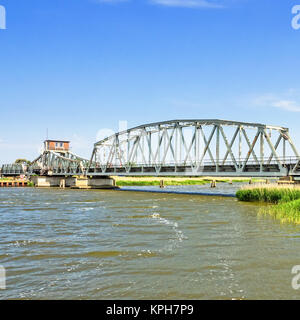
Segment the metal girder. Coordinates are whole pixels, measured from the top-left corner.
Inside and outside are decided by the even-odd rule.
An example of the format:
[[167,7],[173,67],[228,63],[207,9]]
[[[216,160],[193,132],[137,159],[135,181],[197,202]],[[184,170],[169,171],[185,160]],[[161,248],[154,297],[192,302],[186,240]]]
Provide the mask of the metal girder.
[[[166,175],[183,176],[279,176],[289,174],[300,174],[300,156],[290,136],[287,128],[276,126],[270,126],[262,124],[221,120],[173,120],[141,125],[113,135],[96,143],[89,161],[69,152],[63,154],[50,151],[45,151],[26,168],[17,168],[12,165],[2,166],[2,175],[23,170],[26,174],[81,175],[101,176],[114,175],[153,175],[162,176]],[[282,145],[282,156],[279,151]],[[291,154],[287,154],[289,148]]]
[[[106,168],[102,174],[108,174],[107,168],[113,168],[117,171],[130,175],[151,172],[160,175],[165,173],[172,174],[184,174],[188,172],[199,175],[205,175],[217,173],[226,175],[227,170],[233,170],[235,175],[247,175],[258,174],[265,177],[270,172],[278,172],[279,176],[286,172],[285,166],[288,161],[286,155],[286,144],[288,143],[295,156],[294,170],[297,170],[299,155],[288,133],[288,129],[284,127],[252,123],[222,120],[194,119],[196,120],[173,120],[141,125],[113,135],[95,143],[88,174],[98,174],[94,164]],[[269,130],[279,137],[274,145],[267,131]],[[123,164],[118,163],[116,154],[122,154]],[[281,143],[283,147],[283,153],[282,157],[277,153]],[[244,155],[242,148],[243,144],[248,147]],[[226,132],[228,128],[233,130],[233,134]],[[269,147],[269,154],[267,154],[265,145]],[[260,148],[256,145],[260,137]],[[256,131],[254,138],[251,138],[255,129]],[[118,136],[118,145],[114,144]],[[108,153],[109,157],[104,156]]]
[[54,175],[58,174],[60,175],[64,175],[85,174],[90,163],[90,161],[76,155],[71,152],[66,152],[62,154],[52,151],[45,151],[29,165],[26,171],[26,173],[30,175],[34,174],[47,175]]

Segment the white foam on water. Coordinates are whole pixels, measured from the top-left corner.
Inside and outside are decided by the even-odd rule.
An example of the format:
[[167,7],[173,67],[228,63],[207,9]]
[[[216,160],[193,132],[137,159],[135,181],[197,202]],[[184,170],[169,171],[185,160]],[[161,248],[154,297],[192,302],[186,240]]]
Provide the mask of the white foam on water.
[[79,208],[79,211],[89,211],[94,210],[94,208]]
[[174,222],[169,220],[165,218],[162,218],[159,213],[153,213],[151,216],[151,218],[155,219],[157,221],[162,224],[164,224],[171,227],[175,233],[176,235],[176,239],[173,239],[169,240],[167,245],[163,247],[164,248],[158,251],[166,251],[164,250],[171,251],[175,249],[175,248],[179,246],[179,243],[184,242],[182,241],[188,238],[183,234],[182,230],[178,229],[179,226],[177,222]]

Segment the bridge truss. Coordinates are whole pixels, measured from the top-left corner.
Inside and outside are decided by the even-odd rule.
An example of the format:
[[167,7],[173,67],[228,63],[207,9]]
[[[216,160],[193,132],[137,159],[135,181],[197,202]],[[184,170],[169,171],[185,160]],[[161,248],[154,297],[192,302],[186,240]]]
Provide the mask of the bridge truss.
[[216,176],[277,177],[291,175],[295,176],[300,175],[300,156],[289,134],[288,128],[260,124],[218,120],[194,120],[177,120],[160,122],[142,125],[113,135],[96,143],[89,161],[70,152],[62,153],[46,150],[28,166],[20,165],[6,165],[2,167],[1,174],[6,175],[12,175],[25,174],[29,175],[68,176],[78,175],[99,176],[125,175],[132,176]]
[[23,164],[19,164],[3,165],[1,171],[1,175],[8,175],[15,176],[24,174],[31,175],[62,176],[85,175],[87,169],[89,165],[89,160],[80,157],[69,151],[62,153],[57,152],[48,150],[45,150],[42,154],[28,165]]
[[27,171],[29,175],[35,174],[42,175],[64,175],[68,176],[77,175],[86,175],[86,170],[89,165],[89,160],[80,157],[69,151],[62,154],[57,152],[47,150],[43,152],[40,156],[31,163],[28,168]]
[[288,174],[299,175],[300,156],[289,134],[288,128],[252,123],[247,123],[219,120],[174,120],[143,125],[115,134],[95,144],[87,174],[96,175],[152,175],[163,176],[167,175],[178,176],[283,176]]

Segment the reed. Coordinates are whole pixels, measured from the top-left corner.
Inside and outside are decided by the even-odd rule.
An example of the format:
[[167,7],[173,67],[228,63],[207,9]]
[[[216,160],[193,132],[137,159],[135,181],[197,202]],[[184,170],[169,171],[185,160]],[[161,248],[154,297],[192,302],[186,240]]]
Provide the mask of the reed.
[[259,210],[259,214],[264,215],[268,214],[276,219],[279,219],[283,223],[287,223],[285,222],[300,224],[300,186],[289,186],[267,185],[254,185],[241,188],[236,194],[237,198],[241,201],[252,201],[269,203],[274,205],[263,208]]
[[274,204],[283,203],[295,200],[300,199],[300,187],[296,186],[279,186],[274,184],[266,185],[261,185],[257,184],[251,186],[243,187],[239,190],[238,190],[236,194],[237,198],[241,201],[248,201],[263,202],[270,203]]
[[261,209],[260,208],[259,214],[261,215],[265,215],[267,214],[275,218],[275,219],[279,219],[282,223],[291,223],[300,224],[300,199],[296,200],[284,203],[281,203],[277,205],[273,205],[269,207]]

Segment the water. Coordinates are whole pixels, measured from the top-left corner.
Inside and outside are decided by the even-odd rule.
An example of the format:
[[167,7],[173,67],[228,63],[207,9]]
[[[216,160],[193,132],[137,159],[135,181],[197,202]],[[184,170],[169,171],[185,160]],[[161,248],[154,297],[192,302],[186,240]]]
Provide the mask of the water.
[[200,194],[198,195],[205,194],[212,194],[217,195],[230,196],[234,197],[236,192],[241,186],[247,183],[236,183],[232,184],[226,183],[217,183],[217,188],[211,188],[209,183],[202,185],[193,185],[171,186],[166,186],[162,189],[156,186],[144,186],[140,187],[130,186],[120,188],[123,190],[133,190],[148,191],[174,193],[185,193]]
[[[0,290],[0,299],[300,299],[300,292],[291,288],[291,270],[294,265],[300,265],[300,227],[290,224],[284,225],[268,217],[259,217],[257,213],[259,206],[255,204],[239,203],[236,199],[206,196],[89,190],[85,191],[76,190],[0,188],[0,262],[7,270],[7,290]],[[171,189],[208,191],[207,186],[189,187],[170,187]],[[233,192],[236,186],[224,186],[228,192]],[[222,185],[210,192],[221,191]]]

